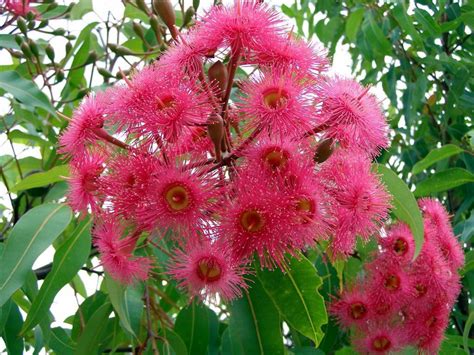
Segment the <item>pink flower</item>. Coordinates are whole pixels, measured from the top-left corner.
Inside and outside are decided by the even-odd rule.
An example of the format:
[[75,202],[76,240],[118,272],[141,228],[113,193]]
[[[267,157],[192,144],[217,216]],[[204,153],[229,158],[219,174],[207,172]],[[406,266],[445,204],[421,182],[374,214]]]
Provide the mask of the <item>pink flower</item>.
[[356,151],[350,151],[338,150],[324,164],[321,173],[329,193],[335,200],[334,213],[337,220],[334,240],[332,247],[335,255],[345,256],[351,252],[355,244],[356,234],[366,239],[378,231],[382,222],[387,216],[390,197],[376,175],[370,171],[370,161],[362,154]]
[[30,0],[5,0],[0,2],[0,5],[4,6],[6,10],[12,12],[14,15],[21,16],[25,17],[29,12],[33,12],[36,16],[38,14],[37,10],[31,7],[30,6]]
[[88,145],[95,143],[99,139],[98,132],[104,127],[105,115],[107,109],[106,104],[106,98],[104,93],[87,96],[75,112],[66,130],[62,134],[59,141],[61,147],[60,152],[64,154],[78,155],[85,154]]
[[402,329],[391,327],[387,324],[371,327],[368,332],[363,335],[363,337],[355,339],[354,343],[357,351],[362,354],[386,354],[398,351],[403,344]]
[[191,82],[186,80],[164,75],[159,65],[154,65],[143,70],[134,77],[131,82],[131,87],[125,86],[116,89],[112,106],[110,109],[113,113],[113,117],[120,125],[122,129],[148,136],[152,139],[157,135],[163,135],[165,139],[174,142],[184,133],[189,132],[190,128],[196,125],[205,123],[211,109],[207,101],[207,96],[195,88]]
[[118,223],[111,219],[106,219],[94,229],[94,243],[100,253],[102,263],[105,270],[115,279],[125,284],[130,284],[135,280],[146,280],[148,276],[148,272],[151,267],[152,263],[150,259],[145,257],[135,257],[132,253],[135,247],[138,235],[129,236],[122,238],[124,230]]
[[404,223],[397,223],[391,227],[386,238],[379,238],[380,243],[388,255],[390,255],[395,260],[397,260],[402,263],[408,262],[412,260],[414,253],[414,240],[409,226]]
[[224,248],[218,243],[205,240],[188,244],[184,251],[176,250],[173,260],[168,272],[173,278],[177,280],[179,287],[184,289],[193,297],[198,297],[202,299],[213,298],[218,294],[226,301],[241,297],[243,289],[247,288],[244,278],[245,273],[247,272],[246,268],[239,266],[238,261],[233,258],[229,253],[228,249]]
[[247,82],[243,85],[242,91],[245,95],[239,105],[239,108],[245,117],[249,117],[251,126],[263,129],[271,136],[282,137],[290,137],[301,136],[314,125],[315,119],[315,113],[313,105],[311,101],[312,88],[303,82],[296,79],[292,72],[283,72],[276,70],[263,73],[254,79]]
[[270,8],[265,4],[252,0],[247,1],[235,0],[234,6],[230,7],[223,5],[213,7],[206,17],[202,19],[200,31],[202,42],[202,46],[210,50],[215,49],[219,46],[226,48],[230,48],[232,52],[249,49],[254,47],[260,43],[266,42],[276,33],[281,32],[282,22],[277,13]]
[[340,296],[338,300],[331,302],[329,310],[330,313],[337,318],[338,322],[344,327],[348,328],[355,325],[359,328],[364,329],[367,325],[367,323],[371,316],[372,311],[366,295],[363,291],[354,290],[349,291],[345,290]]
[[153,178],[146,193],[142,198],[141,205],[137,213],[137,219],[142,225],[167,229],[172,228],[177,233],[192,234],[197,228],[207,224],[208,217],[220,195],[215,174],[211,173],[207,174],[202,168],[186,169],[186,163],[175,166],[172,161],[168,164],[162,164],[155,170]]
[[379,104],[374,96],[368,93],[368,89],[363,87],[355,81],[348,79],[336,78],[334,79],[328,79],[321,84],[320,93],[321,109],[320,124],[326,127],[325,131],[328,137],[332,138],[340,142],[343,147],[356,147],[363,150],[370,155],[376,155],[380,149],[388,146],[387,131],[388,129]]
[[86,155],[77,160],[72,161],[71,166],[71,172],[69,180],[69,186],[68,199],[71,206],[75,211],[81,211],[86,212],[89,206],[94,212],[98,212],[100,205],[100,177],[104,169],[105,163],[105,156],[95,153],[92,154]]

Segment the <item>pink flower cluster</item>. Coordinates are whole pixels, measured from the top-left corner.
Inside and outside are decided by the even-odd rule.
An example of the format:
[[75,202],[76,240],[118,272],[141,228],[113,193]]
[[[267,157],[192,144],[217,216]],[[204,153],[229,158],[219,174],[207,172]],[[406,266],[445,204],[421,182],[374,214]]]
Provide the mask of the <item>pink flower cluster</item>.
[[449,315],[460,290],[460,281],[457,271],[464,263],[463,252],[452,231],[447,213],[438,201],[430,199],[423,199],[418,202],[424,216],[425,239],[420,255],[413,261],[414,251],[414,239],[408,226],[400,222],[391,227],[386,237],[379,238],[380,249],[375,256],[373,261],[366,265],[364,277],[356,281],[352,287],[341,294],[339,299],[331,303],[330,310],[343,327],[352,329],[353,342],[361,353],[373,354],[395,352],[409,345],[428,353],[436,353],[443,338],[444,331],[449,321]]
[[[315,245],[320,240],[328,240],[332,258],[345,258],[353,252],[358,235],[365,240],[377,233],[387,215],[390,197],[371,168],[371,159],[388,144],[387,127],[378,102],[368,89],[349,79],[324,75],[329,63],[323,52],[291,34],[277,14],[266,5],[253,1],[237,2],[232,6],[215,6],[189,33],[178,35],[174,44],[153,64],[135,73],[122,84],[85,98],[60,138],[61,152],[70,157],[71,170],[69,200],[75,211],[92,212],[95,222],[94,239],[105,270],[115,278],[125,283],[146,279],[155,261],[145,253],[147,245],[161,243],[176,246],[167,271],[191,296],[208,297],[218,293],[225,301],[240,295],[255,254],[263,267],[286,267],[285,258]],[[236,80],[237,70],[243,71],[251,74],[246,80]]]
[[0,0],[0,13],[3,13],[3,11],[7,11],[15,15],[20,16],[25,16],[30,12],[37,14],[37,10],[31,7],[30,6],[30,0]]

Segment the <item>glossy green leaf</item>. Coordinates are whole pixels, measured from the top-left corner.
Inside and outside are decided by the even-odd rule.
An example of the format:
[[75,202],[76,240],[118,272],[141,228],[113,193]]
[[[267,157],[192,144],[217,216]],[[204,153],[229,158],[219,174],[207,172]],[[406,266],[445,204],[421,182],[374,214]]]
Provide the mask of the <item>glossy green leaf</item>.
[[445,191],[449,190],[467,183],[471,183],[474,182],[474,174],[473,174],[466,170],[461,168],[449,168],[449,169],[436,173],[427,179],[419,182],[414,193],[416,197],[421,196],[427,196],[434,193]]
[[464,327],[463,338],[463,345],[466,352],[468,354],[470,353],[468,341],[469,341],[469,336],[471,328],[474,323],[474,311],[471,311],[467,320]]
[[10,301],[10,305],[8,315],[7,315],[5,327],[2,336],[5,342],[8,354],[11,355],[19,355],[23,354],[24,346],[24,340],[19,334],[23,323],[23,319],[18,306],[12,301]]
[[345,32],[347,37],[350,41],[354,41],[355,40],[361,23],[365,12],[365,8],[359,8],[349,14],[345,27]]
[[421,250],[424,238],[424,229],[422,216],[415,198],[405,183],[390,169],[377,163],[376,169],[380,175],[382,181],[392,196],[392,212],[399,220],[408,224],[412,232],[415,242],[415,249],[414,258],[416,258]]
[[369,25],[368,30],[371,34],[375,41],[374,45],[374,49],[381,53],[381,54],[388,55],[392,52],[392,46],[390,42],[385,35],[379,25],[376,21],[373,13],[369,11],[367,14],[368,23]]
[[161,337],[158,342],[158,349],[160,354],[171,355],[187,355],[188,353],[186,345],[179,335],[170,329],[166,329],[160,336]]
[[238,348],[244,349],[244,354],[285,354],[280,318],[278,311],[273,302],[269,297],[258,279],[254,279],[248,292],[244,292],[243,297],[233,302],[230,309],[231,314],[229,324],[230,337],[232,337],[232,342],[238,342]]
[[17,184],[11,188],[11,192],[15,192],[28,189],[45,186],[56,182],[63,181],[69,176],[69,169],[67,165],[59,165],[45,172],[40,172],[30,175],[26,177]]
[[191,304],[180,311],[176,319],[174,330],[183,340],[187,347],[189,354],[203,354],[206,352],[209,342],[209,326],[208,311],[205,306],[195,300]]
[[90,253],[91,245],[91,239],[90,230],[92,221],[88,218],[80,222],[73,233],[58,249],[55,254],[51,271],[47,276],[31,306],[30,310],[23,326],[22,332],[26,331],[38,324],[48,311],[56,295],[67,283],[71,281],[76,274],[87,260]]
[[105,279],[106,284],[110,300],[113,306],[115,311],[119,316],[122,327],[133,336],[137,336],[137,331],[139,327],[141,317],[143,309],[143,300],[142,302],[143,290],[137,286],[128,286],[120,284],[107,275]]
[[29,210],[15,225],[9,236],[4,250],[0,259],[2,266],[0,270],[0,305],[3,305],[6,301],[25,281],[28,273],[31,269],[35,260],[64,230],[68,225],[72,217],[72,211],[67,205],[59,204],[44,204]]
[[317,347],[324,335],[321,327],[328,321],[325,303],[323,298],[317,290],[322,285],[322,281],[318,274],[313,264],[303,256],[299,260],[291,259],[288,265],[288,270],[285,274],[279,269],[271,271],[257,269],[257,277],[261,282],[265,290],[274,303],[279,312],[287,323],[302,334],[314,341]]
[[411,18],[409,17],[405,3],[401,3],[393,7],[392,14],[402,29],[411,36],[414,40],[418,42],[423,42],[420,35],[413,24]]
[[74,354],[79,355],[89,355],[98,353],[99,346],[105,335],[107,328],[104,326],[108,320],[109,316],[112,311],[112,307],[110,303],[105,303],[100,306],[94,313],[89,320],[86,325],[83,332],[79,338],[77,343],[77,347]]
[[15,71],[4,71],[0,73],[0,87],[12,95],[20,102],[26,106],[43,109],[54,115],[55,115],[55,111],[46,95],[40,91],[34,82],[23,78]]
[[460,153],[464,150],[453,144],[448,144],[438,148],[430,151],[426,156],[426,157],[419,161],[413,166],[412,171],[413,174],[417,174],[439,161]]
[[425,10],[416,7],[415,12],[415,18],[422,27],[429,35],[433,36],[437,36],[441,33],[441,29],[439,25],[429,13]]
[[73,354],[75,349],[75,345],[66,331],[67,330],[57,327],[51,329],[50,336],[48,340],[48,346],[57,354],[65,355],[69,355]]

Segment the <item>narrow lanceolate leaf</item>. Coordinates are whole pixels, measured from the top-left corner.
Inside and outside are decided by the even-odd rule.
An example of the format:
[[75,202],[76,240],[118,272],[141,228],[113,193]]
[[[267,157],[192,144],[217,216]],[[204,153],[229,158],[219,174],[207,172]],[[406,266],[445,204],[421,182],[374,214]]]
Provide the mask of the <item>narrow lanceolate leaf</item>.
[[446,170],[436,173],[427,179],[420,182],[414,192],[415,196],[427,196],[433,193],[445,191],[449,190],[467,183],[471,183],[474,182],[474,174],[473,174],[466,170],[461,168],[451,168]]
[[55,115],[55,111],[46,95],[42,92],[41,92],[33,81],[22,78],[16,71],[5,71],[0,73],[0,87],[13,96],[17,100],[26,106],[41,108],[54,115]]
[[105,335],[107,331],[107,327],[105,325],[112,311],[112,307],[110,303],[105,303],[98,308],[91,317],[87,323],[82,334],[81,335],[78,340],[77,347],[75,353],[77,355],[89,355],[98,353],[99,346]]
[[406,184],[390,169],[382,165],[376,164],[376,169],[385,185],[392,196],[392,212],[399,220],[409,225],[415,241],[415,253],[414,258],[416,258],[420,252],[423,245],[424,234],[423,229],[423,219],[419,208],[415,198]]
[[194,300],[190,305],[180,311],[177,317],[174,330],[182,339],[186,345],[189,354],[205,354],[209,343],[209,328],[208,309],[203,305]]
[[428,153],[425,158],[419,161],[413,166],[412,171],[413,174],[417,174],[421,173],[421,172],[434,164],[439,161],[460,153],[464,150],[453,144],[448,144],[433,150]]
[[288,271],[284,274],[279,268],[273,271],[257,269],[257,277],[261,282],[265,290],[286,322],[293,328],[312,340],[317,347],[324,335],[321,326],[327,323],[327,314],[323,297],[319,294],[318,289],[322,284],[322,280],[318,275],[314,266],[306,257],[301,256],[300,260],[291,259],[288,265]]
[[70,282],[86,261],[90,253],[91,245],[91,238],[90,234],[91,220],[88,218],[82,221],[76,228],[71,237],[66,240],[58,249],[55,254],[51,271],[47,276],[32,304],[23,327],[22,332],[27,331],[40,322],[42,318],[46,315],[56,295],[61,289],[65,285]]
[[16,224],[12,230],[7,240],[6,245],[0,259],[1,268],[0,269],[0,305],[3,305],[6,301],[25,281],[28,273],[31,269],[35,260],[64,230],[68,225],[72,217],[72,211],[67,205],[59,204],[45,204],[34,208],[26,213]]
[[22,326],[23,320],[22,316],[18,307],[14,302],[10,300],[7,314],[5,327],[2,336],[4,340],[6,347],[8,355],[22,355],[24,348],[24,340],[19,334]]
[[466,352],[468,354],[470,353],[468,341],[469,341],[469,336],[471,328],[474,323],[474,311],[471,311],[467,320],[464,327],[463,338],[463,345]]
[[59,327],[51,328],[51,332],[48,341],[48,347],[53,350],[57,354],[66,355],[70,355],[74,353],[75,345],[66,331]]
[[359,8],[349,14],[345,27],[345,31],[347,38],[351,41],[355,41],[361,23],[365,12],[365,8]]
[[269,297],[258,279],[254,279],[251,285],[250,291],[244,293],[243,297],[233,302],[230,310],[231,314],[229,322],[229,329],[232,342],[233,353],[239,353],[238,349],[244,349],[243,354],[284,354],[285,350],[281,328],[280,316],[273,302]]
[[59,165],[45,172],[40,172],[27,176],[12,188],[11,187],[11,192],[15,192],[19,191],[33,188],[40,187],[64,180],[69,174],[69,170],[67,165]]
[[399,220],[408,224],[412,232],[415,242],[415,249],[414,258],[416,258],[421,250],[424,239],[424,229],[422,216],[415,198],[405,183],[390,169],[382,165],[377,164],[376,169],[380,175],[381,179],[392,196],[392,212]]
[[114,308],[120,319],[120,322],[123,328],[132,335],[135,336],[139,327],[141,317],[143,309],[143,303],[142,299],[143,291],[137,286],[125,286],[115,281],[107,275],[105,280],[110,300]]

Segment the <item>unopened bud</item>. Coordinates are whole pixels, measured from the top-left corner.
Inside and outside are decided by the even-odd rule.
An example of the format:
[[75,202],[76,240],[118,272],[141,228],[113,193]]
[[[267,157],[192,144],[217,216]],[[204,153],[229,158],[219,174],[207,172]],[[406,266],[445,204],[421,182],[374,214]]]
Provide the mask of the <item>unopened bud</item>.
[[209,68],[208,72],[208,76],[210,80],[216,87],[216,96],[222,98],[225,92],[227,87],[228,77],[228,73],[226,68],[221,61],[217,61]]
[[98,57],[95,51],[90,51],[86,60],[84,64],[85,65],[87,65],[96,62]]
[[64,80],[65,76],[64,71],[62,69],[58,69],[60,70],[57,70],[56,75],[55,75],[57,83],[58,82],[62,82],[60,81]]
[[159,23],[158,18],[155,14],[152,14],[150,17],[150,23],[151,27],[155,33],[155,34],[157,41],[160,45],[164,43],[163,42],[161,30]]
[[32,39],[28,39],[28,44],[31,50],[31,52],[36,56],[34,57],[39,57],[39,50],[37,44]]
[[23,41],[23,37],[19,35],[15,35],[15,42],[20,46],[24,40]]
[[52,48],[51,44],[48,44],[45,49],[45,50],[47,57],[52,61],[50,62],[54,62],[55,54],[53,47]]
[[36,24],[35,21],[32,21],[28,22],[27,26],[29,30],[33,30],[34,29]]
[[111,43],[109,43],[108,46],[112,52],[123,56],[124,55],[134,55],[134,53],[130,50],[128,48]]
[[89,90],[87,88],[85,89],[81,89],[78,93],[75,99],[78,100],[82,99],[84,97],[88,94]]
[[136,3],[139,9],[146,13],[146,14],[150,14],[150,12],[151,12],[149,8],[146,4],[144,0],[136,0]]
[[22,17],[19,17],[17,20],[17,25],[20,30],[23,34],[26,34],[28,30],[26,22]]
[[33,60],[33,54],[27,42],[22,42],[20,46],[21,50],[26,58],[31,60],[32,58]]
[[332,139],[326,139],[319,143],[319,144],[316,149],[316,151],[314,157],[314,161],[319,163],[323,163],[325,161],[332,155],[333,151],[333,146],[332,148],[333,143],[334,143]]
[[65,34],[66,32],[67,31],[63,28],[58,28],[53,31],[53,35],[60,36]]
[[46,9],[46,12],[50,11],[58,7],[58,4],[55,2],[51,2],[53,3],[50,3]]
[[212,141],[214,145],[215,151],[215,156],[217,161],[221,161],[222,157],[221,150],[222,152],[222,145],[224,134],[224,126],[222,118],[215,114],[209,115],[208,124],[208,134]]
[[191,6],[186,10],[183,21],[183,26],[187,26],[192,20],[194,15],[195,15],[195,11],[194,7]]
[[67,54],[71,52],[69,51],[71,51],[73,47],[71,43],[72,42],[67,42],[65,47],[66,53]]
[[177,38],[177,31],[175,27],[176,19],[175,12],[172,4],[170,0],[153,0],[153,7],[156,14],[158,14],[165,24],[169,29],[173,38]]
[[113,78],[114,76],[113,74],[104,68],[98,68],[98,70],[99,74],[103,76],[105,78]]
[[144,31],[142,27],[139,23],[135,22],[134,21],[132,26],[135,33],[141,40],[145,42],[145,36]]
[[39,25],[38,28],[43,28],[47,26],[48,26],[49,22],[48,20],[42,20]]

